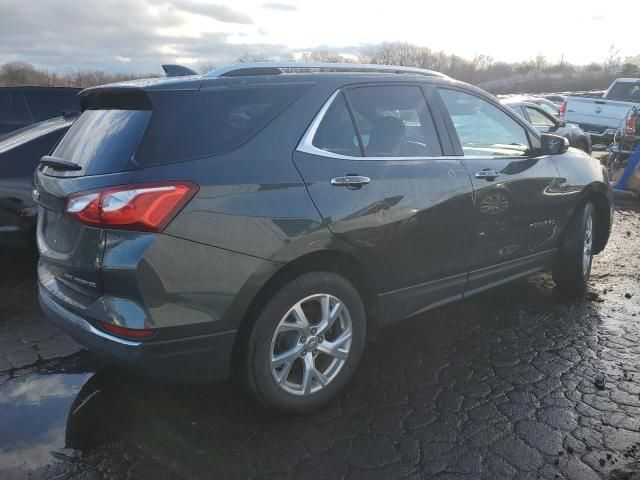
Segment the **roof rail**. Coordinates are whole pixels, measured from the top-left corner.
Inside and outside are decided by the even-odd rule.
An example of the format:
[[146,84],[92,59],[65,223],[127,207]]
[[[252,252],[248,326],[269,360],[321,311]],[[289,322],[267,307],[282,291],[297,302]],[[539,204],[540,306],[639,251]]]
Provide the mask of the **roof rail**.
[[282,69],[289,70],[301,70],[305,69],[347,72],[371,72],[405,74],[412,74],[445,78],[451,78],[446,75],[439,72],[419,68],[388,65],[347,63],[299,62],[257,62],[255,63],[244,63],[227,65],[216,69],[204,75],[204,77],[217,77],[234,76],[257,75],[271,75],[284,73]]

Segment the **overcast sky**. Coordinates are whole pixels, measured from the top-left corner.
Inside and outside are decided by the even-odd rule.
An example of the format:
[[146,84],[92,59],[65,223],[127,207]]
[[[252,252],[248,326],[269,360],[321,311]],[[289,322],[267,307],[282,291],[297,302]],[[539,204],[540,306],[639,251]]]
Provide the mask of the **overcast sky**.
[[231,62],[244,53],[258,53],[273,58],[306,51],[328,49],[349,55],[360,47],[385,41],[405,41],[471,58],[479,54],[489,55],[498,60],[526,60],[541,54],[553,61],[562,57],[574,63],[602,62],[613,43],[622,57],[640,54],[640,44],[634,22],[640,12],[640,2],[626,2],[615,8],[600,0],[536,0],[529,2],[486,0],[467,1],[391,0],[275,0],[204,1],[200,0],[0,0],[0,62],[23,61],[60,71],[72,69],[101,69],[113,72],[158,72],[162,63],[181,63],[198,67],[204,63],[219,65]]

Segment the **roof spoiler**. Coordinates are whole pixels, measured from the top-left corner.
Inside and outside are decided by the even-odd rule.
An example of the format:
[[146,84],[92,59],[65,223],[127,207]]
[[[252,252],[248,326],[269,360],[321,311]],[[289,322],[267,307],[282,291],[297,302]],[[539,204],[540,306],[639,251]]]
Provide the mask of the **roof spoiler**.
[[82,91],[79,95],[80,106],[82,111],[100,109],[144,110],[152,110],[153,106],[151,100],[147,94],[143,89],[133,87],[113,85],[104,85],[106,86],[93,87]]
[[191,69],[187,67],[181,65],[173,64],[163,64],[162,67],[165,73],[166,77],[178,77],[183,76],[198,75],[198,73]]

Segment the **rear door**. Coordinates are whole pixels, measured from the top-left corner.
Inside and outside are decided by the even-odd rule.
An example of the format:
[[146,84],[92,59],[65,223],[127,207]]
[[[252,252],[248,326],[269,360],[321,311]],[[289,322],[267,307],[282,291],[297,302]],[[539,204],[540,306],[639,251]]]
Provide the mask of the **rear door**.
[[452,152],[442,119],[431,112],[427,100],[432,93],[430,88],[417,85],[376,84],[355,86],[336,92],[317,116],[294,155],[294,160],[308,187],[309,193],[331,231],[341,239],[362,250],[376,265],[383,281],[385,312],[388,321],[407,316],[440,301],[460,297],[466,281],[468,262],[466,255],[471,235],[472,189],[469,177],[459,161],[446,156]]
[[555,246],[558,221],[562,210],[557,169],[549,156],[532,155],[534,141],[539,141],[517,120],[515,115],[482,97],[455,88],[439,88],[442,109],[445,113],[456,152],[471,177],[474,191],[473,234],[468,291],[474,291],[539,268],[548,260]]

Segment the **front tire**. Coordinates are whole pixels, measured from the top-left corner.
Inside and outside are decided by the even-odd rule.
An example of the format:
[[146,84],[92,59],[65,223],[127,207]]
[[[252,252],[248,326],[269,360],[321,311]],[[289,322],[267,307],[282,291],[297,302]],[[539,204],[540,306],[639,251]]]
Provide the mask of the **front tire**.
[[336,397],[352,376],[359,362],[365,341],[366,331],[365,309],[358,292],[348,280],[336,274],[328,272],[314,272],[305,274],[284,285],[264,307],[258,317],[248,337],[245,352],[244,366],[238,374],[244,386],[265,406],[286,412],[302,413],[314,410]]
[[591,271],[593,255],[593,243],[596,220],[595,207],[588,201],[574,216],[569,225],[553,266],[552,274],[555,282],[561,292],[573,296],[581,293],[586,289]]

